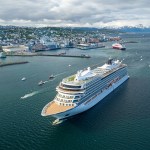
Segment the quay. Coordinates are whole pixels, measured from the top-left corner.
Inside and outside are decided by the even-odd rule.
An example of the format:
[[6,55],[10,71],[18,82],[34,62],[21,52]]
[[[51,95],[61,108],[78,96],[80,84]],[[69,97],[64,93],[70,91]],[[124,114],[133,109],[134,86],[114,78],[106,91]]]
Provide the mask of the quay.
[[30,63],[27,61],[23,61],[19,62],[14,62],[4,63],[0,63],[0,67],[2,67],[12,65],[23,64]]
[[82,54],[80,55],[72,55],[60,54],[62,53],[58,54],[46,54],[38,53],[40,54],[37,53],[33,54],[35,53],[29,54],[18,54],[14,53],[16,54],[6,54],[6,56],[17,56],[26,57],[39,56],[47,56],[60,57],[69,57],[82,58],[91,58],[89,57],[91,56]]

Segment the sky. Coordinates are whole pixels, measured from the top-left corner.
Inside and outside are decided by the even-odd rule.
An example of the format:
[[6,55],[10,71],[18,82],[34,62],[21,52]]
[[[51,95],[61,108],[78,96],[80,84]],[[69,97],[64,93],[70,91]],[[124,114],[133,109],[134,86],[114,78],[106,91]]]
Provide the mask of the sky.
[[125,26],[135,26],[139,24],[143,24],[145,26],[150,26],[150,11],[149,0],[1,0],[0,5],[0,25],[6,25],[29,26],[34,26],[39,27],[44,26],[48,26],[79,27],[101,27],[112,26],[116,27]]

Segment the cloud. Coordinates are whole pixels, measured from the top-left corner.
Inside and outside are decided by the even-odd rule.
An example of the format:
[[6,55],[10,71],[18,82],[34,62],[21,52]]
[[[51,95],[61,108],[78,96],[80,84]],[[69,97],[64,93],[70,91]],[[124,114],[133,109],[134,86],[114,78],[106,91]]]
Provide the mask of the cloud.
[[125,0],[81,0],[43,0],[5,0],[1,2],[0,17],[0,25],[7,25],[9,24],[14,25],[41,26],[55,26],[97,26],[95,27],[104,26],[115,25],[117,26],[142,24],[146,26],[150,26],[150,10],[148,4],[149,0],[137,0],[133,1],[129,0],[123,1]]

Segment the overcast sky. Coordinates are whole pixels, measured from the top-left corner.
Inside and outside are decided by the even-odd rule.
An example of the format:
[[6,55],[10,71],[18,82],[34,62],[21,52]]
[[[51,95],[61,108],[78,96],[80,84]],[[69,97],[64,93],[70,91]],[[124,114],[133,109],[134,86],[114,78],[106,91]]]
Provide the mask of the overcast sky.
[[135,25],[142,24],[145,26],[150,26],[150,9],[149,0],[1,0],[0,5],[0,25],[10,25],[33,26],[82,26],[91,27],[110,26],[114,26]]

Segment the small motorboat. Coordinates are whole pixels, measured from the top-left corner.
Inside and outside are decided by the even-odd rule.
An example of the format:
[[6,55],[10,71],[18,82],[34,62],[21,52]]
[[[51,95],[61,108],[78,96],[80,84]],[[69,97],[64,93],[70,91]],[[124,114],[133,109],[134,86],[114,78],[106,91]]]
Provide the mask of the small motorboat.
[[54,75],[50,75],[49,78],[50,79],[52,79],[56,77]]
[[27,79],[24,77],[20,80],[25,81]]
[[39,86],[44,84],[46,83],[41,80],[38,84]]

